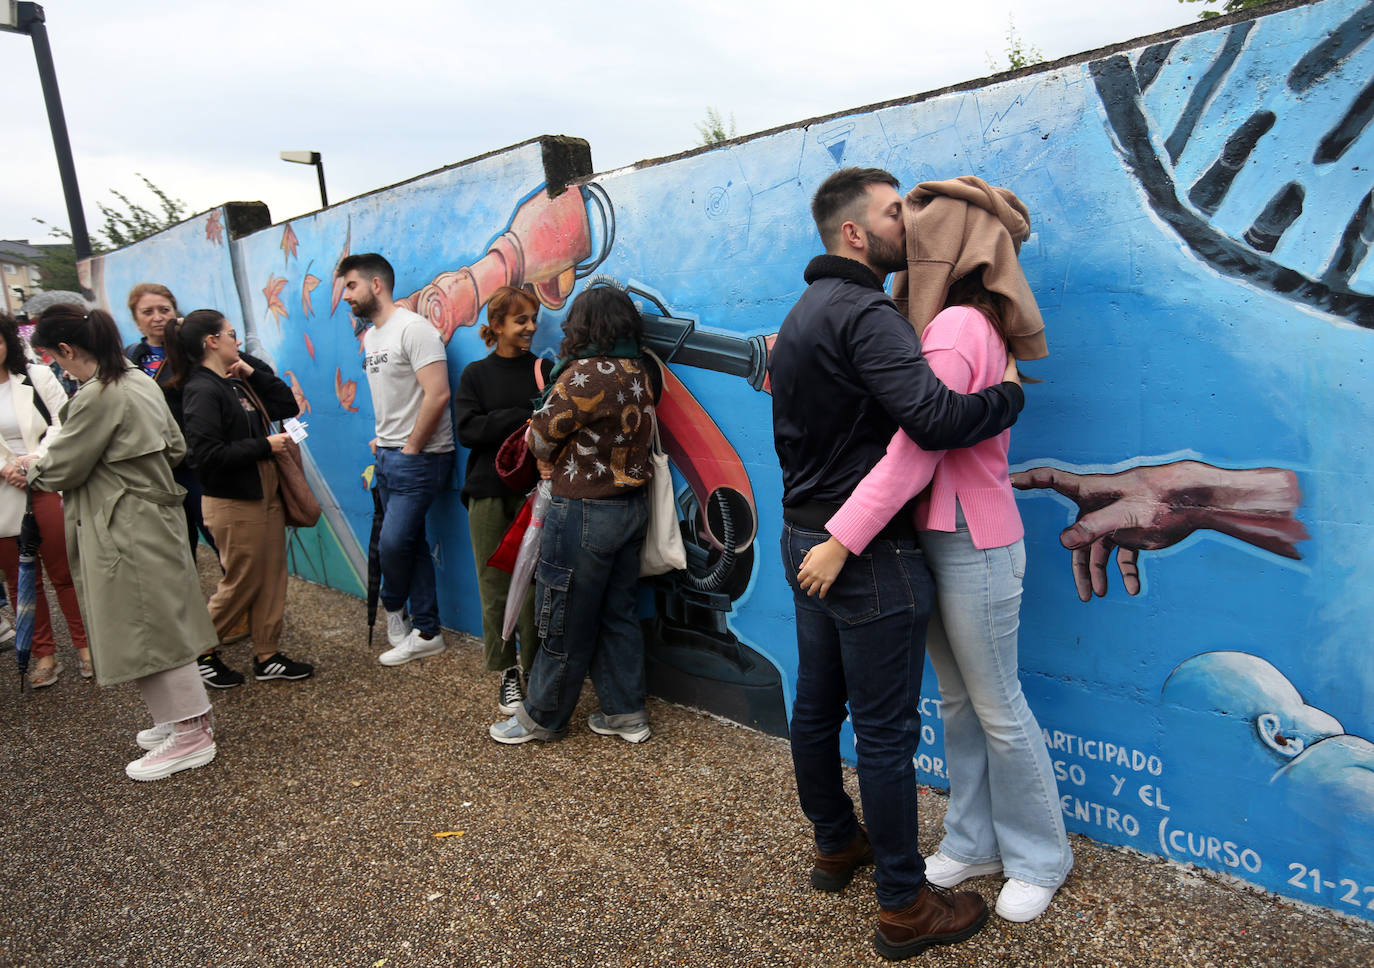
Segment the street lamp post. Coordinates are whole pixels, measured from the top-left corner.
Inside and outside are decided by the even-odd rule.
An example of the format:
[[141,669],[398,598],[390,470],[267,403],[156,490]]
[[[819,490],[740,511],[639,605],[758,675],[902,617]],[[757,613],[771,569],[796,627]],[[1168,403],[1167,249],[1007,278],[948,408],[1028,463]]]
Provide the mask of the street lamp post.
[[321,202],[321,208],[328,207],[324,172],[321,153],[314,151],[280,151],[281,160],[294,163],[313,165],[317,171]]
[[50,47],[48,42],[43,7],[37,3],[0,0],[0,31],[27,34],[31,37],[51,131],[66,204],[76,260],[88,258],[92,252],[80,198],[76,174]]

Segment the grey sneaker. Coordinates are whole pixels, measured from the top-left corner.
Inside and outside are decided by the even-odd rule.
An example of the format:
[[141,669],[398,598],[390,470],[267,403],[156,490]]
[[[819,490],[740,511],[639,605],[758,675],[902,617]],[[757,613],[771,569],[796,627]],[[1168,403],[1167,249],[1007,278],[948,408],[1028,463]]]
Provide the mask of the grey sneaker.
[[515,714],[517,709],[523,702],[525,697],[519,666],[512,666],[504,671],[500,686],[498,702],[498,709],[501,714],[511,716]]
[[537,739],[535,733],[529,730],[520,722],[516,716],[512,715],[508,720],[492,725],[489,729],[489,734],[492,739],[500,743],[510,745],[520,744]]
[[652,735],[648,722],[640,722],[621,725],[612,725],[609,718],[602,713],[598,712],[590,715],[588,719],[588,726],[595,733],[602,735],[615,735],[630,743],[638,744],[645,741]]

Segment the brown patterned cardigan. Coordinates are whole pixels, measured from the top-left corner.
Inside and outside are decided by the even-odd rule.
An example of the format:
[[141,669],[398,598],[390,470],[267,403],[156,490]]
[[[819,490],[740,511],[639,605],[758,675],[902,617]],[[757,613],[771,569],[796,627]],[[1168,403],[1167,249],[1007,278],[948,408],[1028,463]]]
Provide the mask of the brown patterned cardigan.
[[615,357],[595,357],[577,360],[558,376],[542,408],[533,413],[526,441],[533,455],[555,465],[551,491],[555,496],[598,499],[615,497],[647,483],[653,472],[651,456],[655,415],[654,389],[640,360]]

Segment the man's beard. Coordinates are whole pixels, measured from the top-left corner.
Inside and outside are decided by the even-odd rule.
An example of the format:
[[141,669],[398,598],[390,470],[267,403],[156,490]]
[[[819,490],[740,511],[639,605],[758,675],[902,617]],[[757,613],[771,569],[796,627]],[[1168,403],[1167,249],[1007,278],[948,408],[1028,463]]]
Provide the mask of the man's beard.
[[369,293],[366,301],[360,301],[354,304],[352,310],[354,316],[361,320],[371,321],[375,321],[374,318],[379,308],[379,303],[374,293]]
[[868,244],[867,255],[870,266],[875,270],[881,273],[890,273],[905,270],[907,266],[905,244],[898,245],[889,243],[872,232],[867,233]]

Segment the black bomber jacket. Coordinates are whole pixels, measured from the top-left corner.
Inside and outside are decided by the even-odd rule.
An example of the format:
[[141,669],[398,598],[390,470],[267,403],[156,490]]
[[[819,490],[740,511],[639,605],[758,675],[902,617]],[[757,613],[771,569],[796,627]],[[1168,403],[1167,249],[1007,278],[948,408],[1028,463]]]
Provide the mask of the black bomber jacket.
[[782,323],[769,360],[775,446],[782,470],[784,518],[817,530],[881,458],[898,426],[927,451],[963,448],[1000,433],[1014,423],[1025,402],[1020,385],[1005,382],[968,396],[950,391],[928,367],[914,329],[883,290],[881,280],[864,264],[832,254],[815,257],[804,270],[808,288]]

